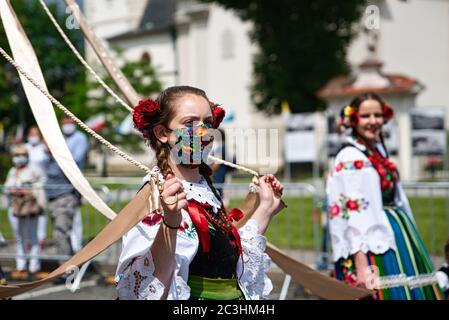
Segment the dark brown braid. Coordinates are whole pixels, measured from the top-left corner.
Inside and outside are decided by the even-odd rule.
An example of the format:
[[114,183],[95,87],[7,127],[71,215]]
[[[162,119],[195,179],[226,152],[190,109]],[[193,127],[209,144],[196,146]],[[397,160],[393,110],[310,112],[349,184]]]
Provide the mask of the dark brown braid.
[[156,142],[156,146],[155,150],[157,162],[157,166],[160,170],[163,176],[166,177],[169,173],[173,175],[174,175],[172,169],[169,164],[170,148],[169,150],[168,144],[162,144],[159,140]]

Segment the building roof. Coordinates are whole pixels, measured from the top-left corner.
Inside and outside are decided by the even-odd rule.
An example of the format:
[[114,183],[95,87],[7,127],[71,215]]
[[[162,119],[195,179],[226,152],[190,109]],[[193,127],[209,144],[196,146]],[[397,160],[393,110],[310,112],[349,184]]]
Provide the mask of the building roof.
[[149,34],[169,31],[174,24],[174,20],[176,8],[176,0],[148,0],[148,1],[141,19],[138,26],[135,30],[130,31],[120,34],[114,36],[108,39],[108,40],[112,41],[117,40]]
[[381,87],[375,86],[356,87],[353,85],[355,81],[355,77],[345,76],[339,76],[329,81],[323,88],[318,91],[317,95],[322,98],[340,97],[357,95],[369,91],[375,92],[380,94],[385,93],[398,93],[417,92],[424,87],[415,79],[403,75],[395,74],[383,75],[388,80],[389,84]]
[[368,57],[363,63],[359,65],[359,72],[354,76],[339,76],[331,80],[322,88],[316,94],[321,98],[327,98],[353,96],[366,92],[375,92],[380,94],[391,93],[417,93],[423,89],[424,87],[418,80],[404,75],[396,74],[386,74],[381,71],[383,64],[381,61],[372,57]]

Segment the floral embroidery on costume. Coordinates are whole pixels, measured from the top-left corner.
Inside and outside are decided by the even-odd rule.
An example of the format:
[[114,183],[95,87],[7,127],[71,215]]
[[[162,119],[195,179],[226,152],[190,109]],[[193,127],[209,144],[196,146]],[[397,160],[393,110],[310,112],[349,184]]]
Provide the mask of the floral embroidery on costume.
[[180,225],[179,230],[189,238],[191,239],[195,239],[197,238],[197,234],[195,229],[192,223],[187,222],[189,221],[183,220]]
[[360,160],[356,160],[354,161],[340,162],[336,165],[335,170],[337,172],[339,172],[343,170],[360,170],[364,168],[370,167],[372,166],[371,162],[367,161]]
[[145,217],[142,221],[142,223],[148,226],[153,226],[161,223],[162,221],[163,216],[160,210],[156,210]]
[[352,199],[348,197],[341,193],[339,200],[338,198],[338,203],[334,203],[330,206],[329,211],[332,220],[333,219],[341,216],[341,218],[348,220],[349,218],[349,214],[357,212],[359,213],[363,210],[367,209],[370,203],[363,198],[357,199]]
[[348,284],[351,285],[355,285],[357,282],[357,278],[355,272],[354,264],[352,260],[353,259],[348,258],[341,261],[342,270],[343,276],[344,281]]
[[[231,272],[235,278],[245,298],[250,299],[267,299],[273,287],[267,273],[270,267],[270,259],[265,252],[266,244],[266,238],[259,233],[259,227],[256,221],[251,218],[239,231],[233,226],[233,222],[239,221],[243,214],[240,210],[236,209],[227,212],[222,209],[222,204],[210,188],[206,180],[202,178],[198,183],[182,181],[187,200],[191,207],[181,210],[182,220],[179,228],[175,256],[175,268],[173,274],[173,280],[167,288],[154,274],[155,267],[152,254],[150,249],[162,222],[163,213],[156,211],[146,217],[123,237],[123,246],[116,272],[116,287],[118,298],[122,300],[150,300],[161,299],[166,291],[167,299],[185,300],[193,296],[188,282],[190,274],[202,276],[204,270],[197,266],[204,266],[205,259],[216,259],[215,263],[206,264],[206,272],[211,270],[210,266],[215,266],[220,273],[225,269],[227,273]],[[204,247],[200,234],[212,237],[213,250],[207,255],[198,249]],[[227,250],[225,255],[216,254],[215,246],[226,243]],[[152,172],[158,174],[160,183],[164,181],[159,169],[155,167]],[[196,213],[193,218],[201,218],[199,229],[190,213]],[[223,268],[228,261],[229,269]],[[186,209],[196,209],[191,212]],[[148,177],[143,180],[148,182]],[[232,256],[228,256],[228,251]]]

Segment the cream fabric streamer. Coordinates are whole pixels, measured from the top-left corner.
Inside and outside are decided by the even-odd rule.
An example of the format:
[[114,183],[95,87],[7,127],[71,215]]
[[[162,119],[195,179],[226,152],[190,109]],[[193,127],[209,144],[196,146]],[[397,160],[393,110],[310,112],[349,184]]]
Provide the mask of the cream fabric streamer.
[[[100,197],[96,193],[85,178],[74,160],[66,144],[51,102],[36,88],[24,77],[20,75],[22,84],[34,116],[53,156],[64,173],[73,185],[82,195],[85,199],[104,215],[112,220],[116,215],[114,211],[108,207]],[[13,56],[20,66],[29,72],[32,77],[37,80],[42,87],[46,88],[45,81],[38,60],[32,47],[13,9],[9,0],[2,0],[0,3],[0,14]]]

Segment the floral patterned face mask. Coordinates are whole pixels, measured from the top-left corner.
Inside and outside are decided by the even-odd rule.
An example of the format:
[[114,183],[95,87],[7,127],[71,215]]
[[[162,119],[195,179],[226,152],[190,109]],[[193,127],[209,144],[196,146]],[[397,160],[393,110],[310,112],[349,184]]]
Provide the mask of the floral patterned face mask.
[[209,123],[196,122],[191,126],[174,129],[175,130],[167,129],[175,135],[177,141],[175,145],[171,146],[172,158],[175,162],[175,164],[180,164],[189,168],[197,168],[201,163],[206,162],[207,159],[212,147],[213,137],[209,132],[212,127]]

